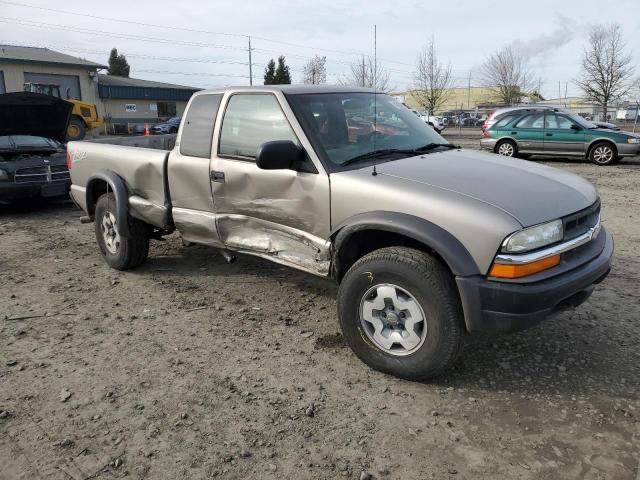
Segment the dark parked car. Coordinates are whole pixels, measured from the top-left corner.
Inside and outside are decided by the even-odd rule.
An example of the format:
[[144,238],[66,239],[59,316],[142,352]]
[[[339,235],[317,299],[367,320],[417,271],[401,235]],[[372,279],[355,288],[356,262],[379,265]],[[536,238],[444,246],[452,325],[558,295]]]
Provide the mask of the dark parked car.
[[30,197],[69,198],[70,178],[67,164],[65,142],[67,126],[74,106],[70,103],[52,96],[25,92],[18,92],[0,95],[0,201],[7,202]]
[[180,123],[182,117],[172,117],[162,123],[157,124],[152,127],[153,134],[162,134],[177,133]]

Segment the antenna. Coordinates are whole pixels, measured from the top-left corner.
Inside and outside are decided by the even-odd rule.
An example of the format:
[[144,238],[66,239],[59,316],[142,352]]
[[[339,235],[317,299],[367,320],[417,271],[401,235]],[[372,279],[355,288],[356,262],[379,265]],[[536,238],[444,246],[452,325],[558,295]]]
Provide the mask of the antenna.
[[377,25],[374,24],[374,56],[373,77],[374,99],[374,114],[373,149],[374,154],[373,157],[373,170],[372,175],[376,176],[377,174],[375,156],[376,149],[377,129]]

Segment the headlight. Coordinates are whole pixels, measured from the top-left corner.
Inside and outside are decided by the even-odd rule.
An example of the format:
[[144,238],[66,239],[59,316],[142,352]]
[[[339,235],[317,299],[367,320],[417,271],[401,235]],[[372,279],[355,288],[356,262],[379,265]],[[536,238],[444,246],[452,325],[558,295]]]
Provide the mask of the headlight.
[[563,239],[563,225],[561,220],[556,220],[551,222],[528,228],[515,233],[510,236],[503,242],[502,251],[510,253],[518,253],[532,250],[558,242]]
[[7,171],[0,169],[0,181],[7,181],[9,178]]
[[630,137],[628,138],[627,139],[627,143],[630,144],[640,144],[640,138]]

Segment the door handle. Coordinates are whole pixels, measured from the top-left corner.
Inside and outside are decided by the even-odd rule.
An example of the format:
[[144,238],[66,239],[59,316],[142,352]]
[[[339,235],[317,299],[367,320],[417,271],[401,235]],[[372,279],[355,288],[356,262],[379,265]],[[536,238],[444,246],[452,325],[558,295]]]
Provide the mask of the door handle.
[[553,133],[546,133],[546,136],[553,136]]
[[217,183],[225,183],[225,173],[220,171],[211,171],[210,174],[210,180]]

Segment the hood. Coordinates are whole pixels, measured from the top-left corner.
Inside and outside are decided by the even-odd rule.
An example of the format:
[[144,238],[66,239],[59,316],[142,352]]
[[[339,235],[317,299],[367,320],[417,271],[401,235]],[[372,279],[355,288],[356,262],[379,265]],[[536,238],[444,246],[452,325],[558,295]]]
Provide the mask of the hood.
[[509,214],[525,227],[545,222],[571,214],[588,207],[597,200],[598,195],[594,186],[579,176],[564,171],[527,161],[508,158],[492,154],[468,150],[449,150],[382,163],[377,166],[378,174],[387,175],[435,188],[451,191],[491,205]]
[[49,138],[64,143],[66,139],[66,133],[73,106],[70,102],[51,96],[27,92],[14,92],[0,95],[0,136],[17,135],[29,135]]

